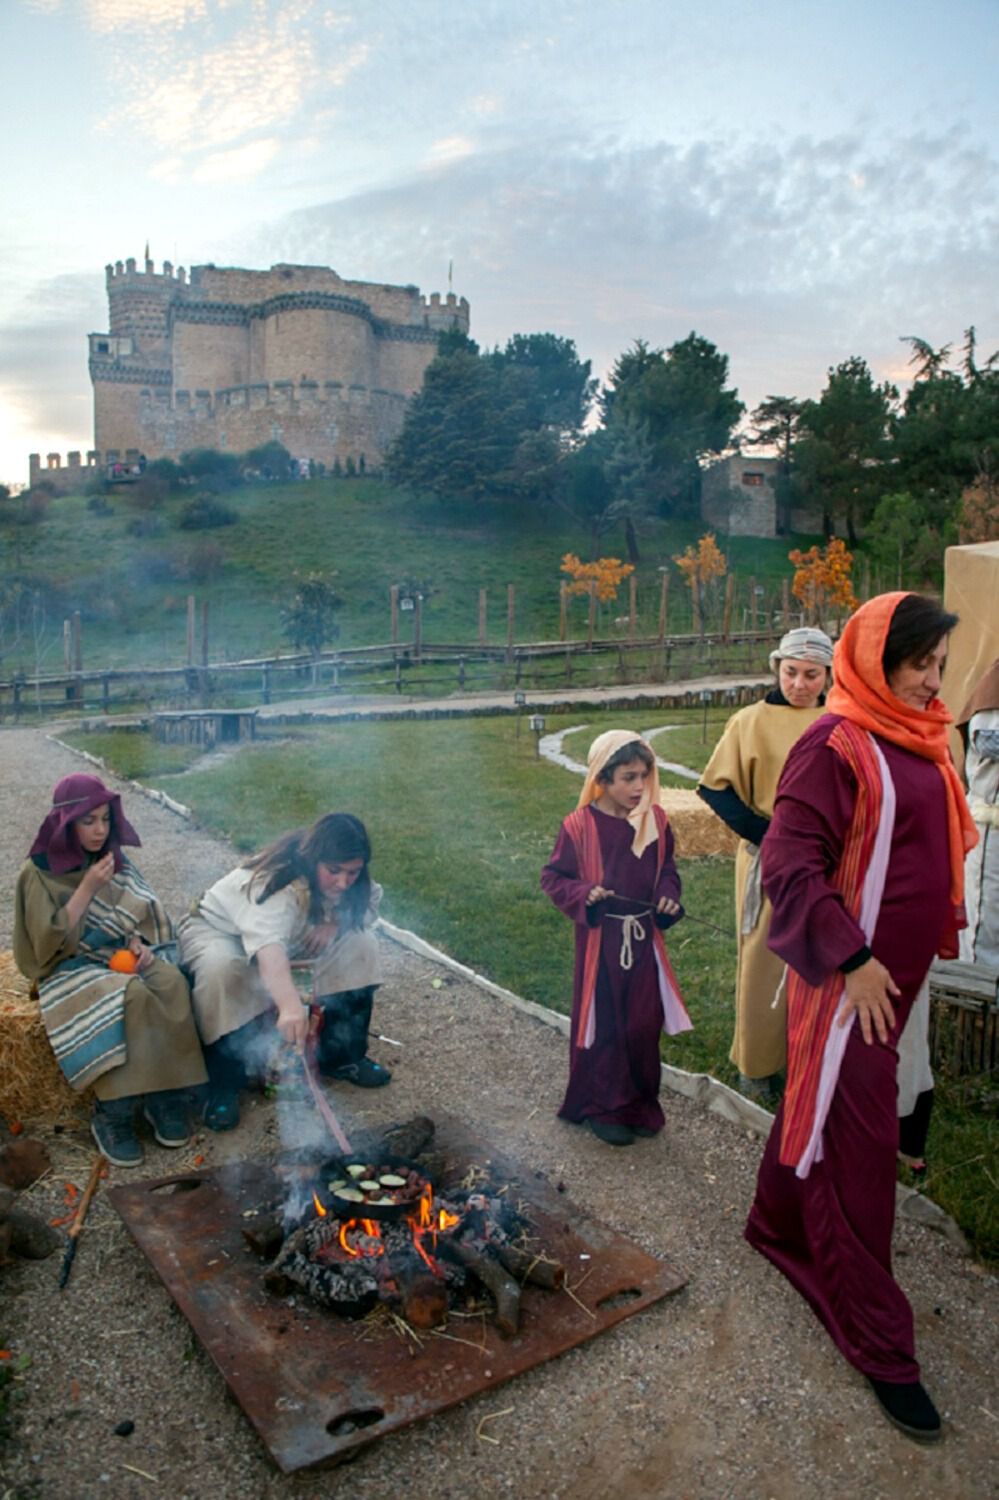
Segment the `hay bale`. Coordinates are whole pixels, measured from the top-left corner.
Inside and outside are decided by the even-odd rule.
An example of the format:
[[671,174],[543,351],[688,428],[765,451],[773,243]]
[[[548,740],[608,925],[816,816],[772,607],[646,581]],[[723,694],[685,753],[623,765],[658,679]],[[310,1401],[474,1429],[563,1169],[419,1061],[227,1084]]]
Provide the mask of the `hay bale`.
[[694,790],[668,788],[661,791],[660,800],[669,817],[676,842],[676,854],[681,858],[712,856],[734,857],[739,842],[736,836],[711,810]]
[[20,974],[9,951],[0,950],[0,1114],[9,1123],[43,1121],[65,1122],[84,1118],[88,1111],[90,1090],[80,1093],[71,1088],[55,1061],[41,1018],[38,1002],[31,995],[29,982]]

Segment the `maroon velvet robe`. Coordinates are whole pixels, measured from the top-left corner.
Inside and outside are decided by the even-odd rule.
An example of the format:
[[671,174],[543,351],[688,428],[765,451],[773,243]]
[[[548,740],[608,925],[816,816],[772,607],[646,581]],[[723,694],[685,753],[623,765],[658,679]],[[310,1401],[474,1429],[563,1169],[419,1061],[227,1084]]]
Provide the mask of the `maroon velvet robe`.
[[586,899],[592,883],[581,879],[574,842],[562,827],[553,855],[541,874],[541,888],[576,925],[576,954],[571,1037],[577,1034],[582,992],[583,967],[588,927],[601,923],[601,942],[595,1006],[595,1037],[592,1047],[583,1050],[570,1041],[570,1077],[560,1117],[579,1123],[587,1119],[658,1131],[665,1121],[658,1099],[660,1083],[659,1037],[663,1026],[663,1010],[651,933],[653,920],[664,929],[680,918],[641,916],[647,937],[632,943],[632,968],[621,967],[622,923],[608,913],[640,915],[640,904],[653,907],[664,897],[679,901],[681,885],[673,856],[673,831],[667,827],[665,859],[656,884],[657,848],[654,842],[637,859],[630,849],[635,832],[629,820],[602,813],[591,805],[588,811],[596,823],[604,871],[603,885],[631,901],[604,900],[587,908]]
[[[898,1137],[895,1045],[948,921],[950,872],[944,785],[935,764],[878,738],[896,790],[897,808],[883,897],[870,948],[900,988],[889,1044],[865,1043],[854,1021],[823,1136],[824,1156],[803,1180],[778,1161],[781,1113],[771,1130],[746,1231],[747,1240],[776,1265],[810,1304],[845,1357],[868,1377],[897,1382],[918,1381],[911,1310],[890,1269]],[[856,791],[848,766],[825,744],[839,717],[828,714],[809,728],[792,750],[779,784],[774,817],[762,846],[762,882],[774,908],[768,945],[809,982],[816,985],[866,945],[865,937],[829,881],[840,858]]]

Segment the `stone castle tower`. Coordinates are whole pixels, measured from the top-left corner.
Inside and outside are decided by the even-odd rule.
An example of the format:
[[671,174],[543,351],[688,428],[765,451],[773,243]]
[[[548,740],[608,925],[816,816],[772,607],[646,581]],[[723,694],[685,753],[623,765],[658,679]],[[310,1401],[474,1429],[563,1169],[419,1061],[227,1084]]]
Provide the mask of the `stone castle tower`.
[[442,330],[469,330],[469,302],[452,294],[422,297],[417,287],[346,281],[330,268],[279,264],[266,271],[196,266],[189,275],[165,261],[160,275],[147,257],[141,271],[133,258],[106,267],[110,332],[89,335],[89,368],[94,390],[94,448],[107,462],[143,453],[149,460],[203,447],[240,453],[273,439],[280,442],[296,457],[332,465],[336,459],[375,468],[401,427],[407,399],[419,389]]

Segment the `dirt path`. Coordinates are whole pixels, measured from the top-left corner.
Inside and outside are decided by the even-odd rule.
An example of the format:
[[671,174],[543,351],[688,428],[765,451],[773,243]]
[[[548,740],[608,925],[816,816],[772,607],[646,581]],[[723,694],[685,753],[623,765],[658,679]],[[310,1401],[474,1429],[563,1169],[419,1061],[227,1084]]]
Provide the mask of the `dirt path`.
[[[672,1094],[663,1095],[668,1127],[660,1138],[617,1153],[554,1118],[564,1078],[564,1042],[559,1033],[422,957],[385,942],[386,982],[376,1007],[376,1026],[405,1045],[380,1054],[396,1070],[392,1086],[378,1094],[336,1093],[335,1102],[356,1123],[372,1123],[439,1106],[470,1122],[531,1169],[562,1183],[574,1201],[685,1271],[686,1290],[571,1353],[459,1408],[374,1444],[350,1467],[284,1478],[276,1472],[217,1372],[102,1195],[95,1205],[68,1290],[57,1292],[55,1262],[21,1263],[1,1271],[0,1343],[32,1360],[19,1387],[14,1437],[0,1453],[4,1500],[152,1500],[268,1500],[349,1495],[352,1500],[465,1500],[469,1494],[536,1500],[680,1500],[785,1500],[863,1496],[868,1500],[980,1500],[996,1494],[999,1285],[938,1235],[908,1222],[897,1233],[897,1271],[912,1301],[926,1379],[947,1419],[946,1439],[937,1450],[921,1451],[882,1422],[863,1381],[842,1362],[806,1308],[740,1237],[760,1151],[759,1140]],[[0,732],[0,879],[4,896],[1,941],[9,942],[10,899],[17,867],[57,778],[80,763],[35,731]],[[175,911],[233,861],[232,850],[134,793],[125,796],[144,843],[140,864]],[[202,1153],[210,1164],[274,1149],[274,1107],[257,1100],[233,1136],[204,1135],[184,1154],[147,1149],[148,1174],[157,1176]],[[65,1179],[80,1181],[90,1156],[89,1137],[82,1131],[47,1135],[56,1169],[31,1195],[47,1217],[61,1210]],[[476,1435],[481,1417],[506,1410],[489,1428],[497,1446]],[[132,1436],[114,1436],[116,1423],[135,1422]]]

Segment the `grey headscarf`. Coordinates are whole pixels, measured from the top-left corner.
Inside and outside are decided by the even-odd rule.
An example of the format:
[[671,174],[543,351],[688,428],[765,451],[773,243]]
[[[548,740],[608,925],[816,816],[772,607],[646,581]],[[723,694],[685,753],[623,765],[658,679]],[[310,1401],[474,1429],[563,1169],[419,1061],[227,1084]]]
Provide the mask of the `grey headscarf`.
[[810,626],[793,628],[783,636],[777,648],[769,654],[769,664],[772,671],[777,671],[779,662],[784,659],[812,661],[831,669],[833,654],[833,641],[823,630]]

